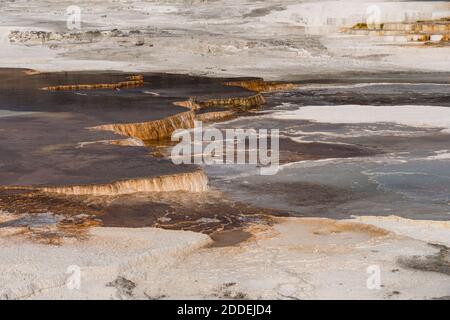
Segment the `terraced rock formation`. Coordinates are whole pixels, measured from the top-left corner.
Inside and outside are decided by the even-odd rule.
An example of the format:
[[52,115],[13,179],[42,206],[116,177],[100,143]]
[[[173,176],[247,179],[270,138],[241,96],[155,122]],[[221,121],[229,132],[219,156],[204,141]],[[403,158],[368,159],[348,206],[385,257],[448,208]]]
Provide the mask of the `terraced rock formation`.
[[419,42],[446,43],[450,41],[450,18],[443,18],[436,20],[426,20],[413,22],[395,23],[383,23],[375,25],[369,25],[366,23],[359,23],[350,28],[346,28],[341,31],[356,35],[363,35],[383,37],[386,41],[401,42]]
[[158,140],[169,139],[174,131],[178,129],[190,129],[194,127],[195,113],[191,111],[180,113],[163,119],[140,123],[118,124],[100,125],[91,129],[98,130],[111,131],[119,134],[128,136],[143,140]]
[[[233,109],[240,111],[246,111],[257,108],[266,103],[264,96],[258,93],[254,95],[242,97],[234,97],[218,99],[214,99],[200,100],[195,97],[190,97],[189,100],[177,102],[174,103],[175,105],[184,107],[194,111],[197,111],[202,109],[218,107],[225,107]],[[225,85],[229,85],[226,82]],[[242,86],[236,86],[239,87],[244,87]]]
[[128,81],[123,81],[116,83],[109,83],[87,84],[63,85],[44,87],[43,86],[42,90],[55,91],[84,90],[107,89],[116,89],[136,87],[143,86],[144,84],[143,75],[135,75],[127,77]]
[[234,111],[228,110],[224,111],[214,111],[210,112],[200,113],[196,115],[196,119],[200,121],[208,122],[215,121],[219,121],[232,118],[238,114]]
[[[143,141],[151,140],[162,143],[169,138],[174,130],[193,127],[195,120],[213,120],[233,114],[237,111],[257,107],[265,101],[263,97],[241,88],[226,86],[223,79],[209,79],[178,75],[148,74],[127,76],[129,81],[139,83],[139,87],[122,85],[126,74],[106,72],[78,72],[42,73],[19,69],[0,69],[0,109],[9,109],[0,113],[0,212],[11,212],[13,219],[4,226],[20,224],[23,215],[32,214],[25,219],[39,220],[41,214],[53,214],[55,225],[30,229],[29,236],[53,240],[59,235],[84,234],[76,229],[101,224],[102,215],[109,213],[104,223],[124,225],[130,221],[122,219],[108,203],[119,197],[132,197],[119,208],[133,214],[142,209],[130,204],[136,199],[134,194],[155,194],[158,199],[165,193],[209,194],[208,177],[195,165],[175,165],[169,159],[154,157]],[[245,221],[238,216],[258,214],[258,210],[243,206],[239,213],[233,209],[219,220],[209,215],[215,211],[200,209],[205,205],[191,200],[192,209],[177,206],[175,210],[196,210],[208,219],[203,222],[197,221],[201,216],[185,223],[177,220],[170,223],[158,220],[158,215],[168,214],[164,210],[149,217],[143,225],[188,229],[198,225],[198,231],[213,232],[225,228],[234,228]],[[194,94],[196,107],[190,109],[175,103],[183,99],[189,102]],[[160,206],[154,199],[143,204],[146,211]],[[222,219],[230,219],[235,222],[228,224],[221,223]],[[225,206],[233,206],[237,204],[224,202]],[[158,94],[149,96],[150,91]]]
[[[168,160],[151,157],[138,141],[168,139],[175,130],[192,128],[196,114],[174,105],[173,93],[177,98],[184,94],[187,102],[191,92],[196,91],[200,107],[220,106],[249,109],[265,102],[261,95],[253,95],[243,90],[224,86],[221,80],[209,80],[192,77],[159,75],[130,75],[127,82],[120,81],[126,76],[120,73],[32,73],[22,70],[2,69],[1,101],[11,114],[6,118],[0,117],[2,139],[0,160],[4,169],[0,173],[3,187],[31,188],[55,193],[107,195],[141,192],[166,191],[206,191],[207,179],[195,166],[175,166]],[[161,91],[165,93],[157,97],[146,95],[146,86],[151,86],[152,91]],[[121,140],[117,134],[134,138],[132,144],[129,139]],[[115,91],[105,90],[119,87],[126,90]],[[138,84],[142,87],[124,85],[130,82]],[[144,76],[149,80],[149,84],[144,84]],[[75,83],[91,83],[81,85]]]
[[229,86],[235,86],[244,88],[248,90],[257,92],[262,93],[266,93],[278,91],[291,90],[297,87],[298,85],[291,83],[271,82],[265,81],[262,79],[257,79],[253,80],[233,81],[224,83]]

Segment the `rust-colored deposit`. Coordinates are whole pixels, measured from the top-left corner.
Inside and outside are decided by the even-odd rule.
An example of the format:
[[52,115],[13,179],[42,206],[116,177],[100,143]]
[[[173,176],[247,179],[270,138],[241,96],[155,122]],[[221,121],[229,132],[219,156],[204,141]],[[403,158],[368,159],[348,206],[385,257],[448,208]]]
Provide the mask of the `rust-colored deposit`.
[[[225,199],[223,194],[216,195],[209,189],[207,175],[195,165],[176,165],[168,159],[155,157],[146,146],[153,150],[153,144],[165,144],[176,129],[193,129],[195,120],[218,121],[252,109],[256,109],[266,102],[261,93],[251,94],[246,90],[223,85],[223,80],[195,78],[189,76],[156,74],[131,75],[109,72],[75,72],[43,73],[20,69],[0,69],[0,99],[15,116],[0,117],[0,180],[0,214],[9,216],[5,221],[0,220],[1,231],[17,229],[18,233],[55,244],[63,237],[84,238],[90,226],[153,227],[198,231],[209,234],[241,228],[256,221],[269,222],[272,211],[254,208]],[[162,93],[151,97],[139,90],[118,90],[114,92],[89,92],[98,89],[126,89],[139,86]],[[177,105],[189,110],[180,112],[174,101],[186,99]],[[74,94],[72,90],[88,90],[83,94]],[[122,141],[119,135],[131,137]]]
[[59,187],[46,187],[39,189],[44,192],[70,195],[82,195],[105,196],[111,196],[144,192],[174,192],[178,191],[197,192],[204,192],[208,190],[208,179],[203,171],[199,170],[198,171],[153,177],[119,181],[112,182],[108,184],[86,185]]
[[265,98],[260,94],[250,96],[246,97],[237,97],[217,99],[213,99],[197,102],[201,109],[222,106],[235,108],[243,111],[247,111],[261,106],[266,103]]
[[350,28],[343,28],[342,32],[359,35],[363,35],[383,37],[388,37],[393,41],[419,42],[429,44],[429,43],[444,44],[450,41],[450,18],[441,18],[443,19],[429,20],[420,20],[413,22],[390,22],[374,24],[358,23]]
[[230,86],[242,87],[250,91],[261,93],[266,93],[280,91],[286,91],[294,89],[298,87],[298,85],[293,83],[281,82],[269,82],[262,79],[254,79],[252,80],[235,81],[225,82],[225,85]]
[[[219,245],[232,245],[246,240],[247,228],[257,223],[260,227],[272,224],[272,215],[286,216],[283,212],[272,210],[256,208],[229,199],[221,192],[213,190],[202,193],[181,192],[167,193],[143,193],[136,195],[100,196],[76,196],[25,190],[1,190],[0,195],[0,230],[2,235],[7,234],[14,236],[25,236],[37,242],[52,244],[59,244],[63,238],[74,238],[81,240],[88,238],[88,229],[95,226],[136,228],[155,227],[172,230],[184,230],[204,233],[212,236]],[[44,217],[56,217],[48,221]]]
[[255,95],[240,97],[233,97],[227,98],[213,99],[199,100],[191,96],[190,99],[185,101],[175,102],[174,105],[184,107],[194,111],[198,111],[202,109],[218,107],[222,107],[234,109],[241,111],[246,111],[257,108],[266,103],[264,96],[260,94]]
[[41,88],[41,90],[52,91],[65,91],[84,90],[107,89],[118,89],[127,88],[140,87],[144,85],[144,77],[141,75],[134,75],[127,77],[128,81],[123,81],[116,83],[105,83],[83,84],[76,84],[64,85],[50,86]]
[[137,123],[103,125],[91,128],[97,130],[112,131],[119,134],[143,140],[162,140],[170,138],[173,132],[178,129],[190,129],[194,127],[195,113],[191,111],[187,111],[159,120]]
[[196,119],[200,121],[207,122],[221,121],[230,119],[234,118],[237,114],[236,112],[229,110],[225,110],[227,111],[220,111],[201,113],[196,115]]

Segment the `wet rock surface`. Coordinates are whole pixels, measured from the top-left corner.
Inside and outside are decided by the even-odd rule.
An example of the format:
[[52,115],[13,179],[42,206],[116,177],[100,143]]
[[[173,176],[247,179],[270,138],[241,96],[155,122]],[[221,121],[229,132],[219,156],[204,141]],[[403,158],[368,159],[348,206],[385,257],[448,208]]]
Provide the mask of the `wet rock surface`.
[[[192,128],[196,113],[173,103],[179,101],[196,101],[204,111],[219,110],[235,113],[234,108],[258,106],[265,101],[263,97],[254,99],[255,93],[243,89],[222,84],[229,79],[207,79],[186,76],[150,74],[138,75],[110,72],[41,73],[17,69],[2,69],[0,85],[3,108],[9,110],[1,113],[0,176],[0,209],[9,214],[8,219],[0,224],[1,228],[26,228],[20,233],[43,243],[58,243],[63,237],[75,237],[82,240],[88,228],[94,226],[139,228],[148,227],[197,231],[210,234],[215,233],[218,239],[223,239],[219,232],[230,230],[238,230],[253,222],[270,223],[269,214],[287,214],[263,209],[256,209],[241,203],[227,200],[217,191],[208,192],[208,177],[195,165],[175,165],[170,160],[153,153],[168,147],[167,140],[175,129]],[[124,79],[143,82],[138,87],[120,86]],[[230,241],[217,240],[225,244]],[[49,220],[45,217],[56,217]]]
[[[142,122],[163,119],[187,110],[172,104],[176,100],[188,99],[192,95],[206,99],[212,96],[219,96],[251,95],[243,90],[224,86],[218,80],[208,81],[204,79],[182,76],[146,75],[146,85],[141,88],[133,88],[118,90],[43,91],[39,89],[47,86],[80,83],[113,83],[122,81],[127,75],[119,73],[61,73],[28,75],[22,70],[6,70],[1,70],[0,93],[2,108],[14,112],[26,112],[14,116],[0,117],[1,163],[0,177],[2,186],[60,186],[101,184],[124,180],[187,172],[197,169],[193,166],[175,166],[168,160],[152,157],[146,148],[130,146],[123,146],[96,142],[121,139],[119,135],[113,133],[96,131],[87,129],[100,125]],[[157,91],[161,94],[157,97],[145,94],[149,90]]]
[[246,240],[252,236],[244,230],[252,224],[271,225],[274,216],[286,216],[290,213],[286,211],[259,208],[229,199],[219,191],[212,190],[207,192],[198,193],[184,192],[165,192],[143,193],[115,196],[73,196],[14,190],[0,192],[0,230],[14,229],[14,235],[45,244],[58,244],[65,238],[73,238],[84,241],[88,236],[89,229],[94,226],[120,228],[147,228],[151,227],[172,230],[181,230],[199,232],[211,235],[217,246],[230,246]]

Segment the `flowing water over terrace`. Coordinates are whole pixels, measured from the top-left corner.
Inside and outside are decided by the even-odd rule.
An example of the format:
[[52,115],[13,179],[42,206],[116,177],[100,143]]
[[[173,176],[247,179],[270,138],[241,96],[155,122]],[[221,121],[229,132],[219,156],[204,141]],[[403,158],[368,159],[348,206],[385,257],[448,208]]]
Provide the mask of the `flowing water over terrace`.
[[[113,73],[99,74],[83,73],[28,75],[20,71],[4,70],[3,95],[4,109],[0,113],[1,159],[0,228],[28,226],[27,234],[54,240],[61,236],[84,237],[82,230],[94,225],[121,227],[154,227],[197,231],[211,234],[217,242],[226,245],[247,239],[246,227],[250,224],[271,224],[271,216],[291,215],[346,218],[352,215],[395,215],[418,219],[449,220],[450,169],[450,86],[447,75],[370,75],[372,83],[364,76],[354,75],[341,83],[330,78],[302,80],[297,89],[294,85],[266,84],[260,80],[238,81],[232,85],[225,79],[194,78],[185,76],[146,74],[138,87],[98,87],[94,83],[118,84],[126,75]],[[222,129],[280,129],[280,170],[275,176],[261,176],[255,165],[175,165],[168,157],[169,138],[176,129],[192,129],[194,119],[211,121],[207,125]],[[40,90],[61,84],[68,86],[69,90]],[[92,84],[93,88],[79,87],[84,83]],[[263,97],[254,90],[268,91]]]
[[[269,215],[280,214],[229,200],[223,195],[209,188],[207,175],[197,165],[177,165],[157,153],[163,150],[175,130],[192,128],[199,110],[215,112],[224,108],[232,114],[259,107],[265,101],[262,96],[238,87],[225,85],[226,79],[211,79],[177,75],[154,74],[134,75],[110,72],[40,73],[17,69],[1,69],[0,109],[0,188],[0,228],[25,228],[21,233],[56,243],[59,236],[83,238],[86,228],[99,225],[121,227],[158,227],[170,229],[192,230],[212,234],[226,230],[235,230],[241,239],[247,238],[244,231],[239,231],[251,222],[270,223]],[[227,236],[216,235],[220,241],[228,243]],[[183,101],[192,102],[193,109]]]

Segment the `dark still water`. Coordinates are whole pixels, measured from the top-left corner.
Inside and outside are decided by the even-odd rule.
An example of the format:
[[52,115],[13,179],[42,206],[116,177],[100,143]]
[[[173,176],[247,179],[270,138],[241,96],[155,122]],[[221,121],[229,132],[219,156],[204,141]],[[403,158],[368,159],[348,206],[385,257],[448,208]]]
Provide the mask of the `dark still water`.
[[[257,111],[239,113],[236,119],[208,125],[221,129],[279,129],[280,138],[280,166],[277,175],[261,176],[259,168],[242,165],[176,165],[165,155],[170,144],[166,140],[158,141],[158,145],[138,144],[123,145],[112,142],[127,138],[116,133],[88,129],[98,125],[159,121],[187,111],[174,103],[195,97],[200,100],[251,97],[255,92],[223,85],[225,79],[211,79],[178,75],[144,74],[145,82],[141,87],[111,90],[44,91],[39,88],[58,84],[115,83],[130,75],[119,73],[56,73],[27,75],[23,70],[0,69],[2,79],[0,86],[0,228],[24,226],[40,237],[80,236],[80,228],[98,225],[113,227],[155,227],[211,233],[221,245],[230,245],[230,239],[246,239],[245,227],[250,224],[271,224],[274,216],[288,215],[347,218],[353,215],[394,215],[417,219],[450,220],[450,90],[449,77],[414,75],[397,79],[385,77],[374,83],[376,77],[348,79],[344,83],[333,81],[302,81],[298,90],[266,94],[267,104]],[[212,189],[199,193],[181,188],[176,192],[132,192],[104,194],[55,194],[37,191],[39,187],[92,186],[101,186],[105,191],[114,182],[174,175],[181,178],[172,180],[173,185],[202,185],[204,173],[200,169],[204,169]],[[205,111],[220,111],[228,106],[220,106]],[[186,174],[193,178],[186,183],[182,182]]]
[[[244,166],[209,166],[205,168],[213,184],[237,200],[261,207],[288,210],[296,215],[345,218],[355,215],[395,215],[416,219],[450,220],[450,85],[441,80],[433,83],[430,76],[426,83],[404,80],[383,82],[304,84],[296,91],[271,94],[268,98],[268,106],[256,115],[215,125],[218,129],[231,128],[280,129],[280,172],[272,176],[261,176],[255,168]],[[288,152],[295,161],[282,161]],[[310,157],[312,149],[317,156]]]

